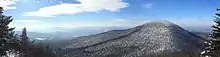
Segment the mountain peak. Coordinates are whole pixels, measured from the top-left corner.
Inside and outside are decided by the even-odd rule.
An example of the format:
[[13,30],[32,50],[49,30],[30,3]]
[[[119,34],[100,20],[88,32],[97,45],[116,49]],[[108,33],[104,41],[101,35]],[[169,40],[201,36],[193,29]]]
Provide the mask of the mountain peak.
[[137,27],[119,31],[113,31],[99,34],[82,37],[76,38],[72,41],[71,45],[67,46],[71,51],[68,52],[72,52],[69,54],[75,54],[71,56],[80,57],[110,57],[108,56],[115,57],[138,57],[147,56],[151,54],[159,54],[162,52],[169,52],[173,53],[178,52],[196,52],[200,51],[201,47],[205,46],[201,43],[205,42],[199,37],[185,30],[177,25],[165,20],[160,20],[162,21],[153,21]]
[[154,20],[156,21],[152,21],[152,23],[159,23],[170,24],[174,24],[169,21],[165,20]]
[[166,20],[155,20],[144,24],[142,25],[166,25],[164,26],[171,25],[176,25]]
[[152,21],[144,24],[140,26],[138,26],[139,28],[144,29],[154,29],[152,30],[160,28],[163,29],[170,29],[179,27],[179,26],[166,20],[159,20],[155,21]]

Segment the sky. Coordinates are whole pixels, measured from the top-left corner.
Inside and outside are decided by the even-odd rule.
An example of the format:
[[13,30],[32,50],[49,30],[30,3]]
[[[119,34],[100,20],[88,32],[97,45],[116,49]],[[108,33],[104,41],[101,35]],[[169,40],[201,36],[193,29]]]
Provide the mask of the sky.
[[0,0],[0,6],[5,8],[4,9],[4,15],[11,16],[13,16],[14,20],[10,25],[10,27],[16,27],[16,30],[21,30],[21,28],[25,27],[29,30],[34,31],[46,31],[58,28],[67,28],[88,27],[132,27],[154,20],[167,20],[174,23],[184,27],[188,27],[203,26],[211,26],[213,23],[213,18],[215,12],[216,14],[216,8],[220,8],[220,0]]

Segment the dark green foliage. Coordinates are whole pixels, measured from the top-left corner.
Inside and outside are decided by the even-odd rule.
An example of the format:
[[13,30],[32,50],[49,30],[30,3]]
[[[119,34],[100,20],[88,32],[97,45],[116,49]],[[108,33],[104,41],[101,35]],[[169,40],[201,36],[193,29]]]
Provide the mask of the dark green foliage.
[[49,48],[41,47],[40,45],[36,45],[32,44],[35,42],[33,41],[29,41],[29,37],[28,39],[27,34],[26,28],[23,29],[22,35],[20,35],[20,38],[16,33],[15,35],[13,30],[16,28],[9,28],[9,26],[8,26],[13,20],[11,16],[8,16],[2,15],[3,8],[1,6],[0,9],[0,57],[4,56],[8,57],[6,56],[7,52],[8,51],[9,51],[13,53],[16,52],[18,54],[19,54],[20,57],[55,57],[54,53],[53,55],[52,52],[46,50]]
[[45,51],[43,52],[49,54],[51,55],[49,56],[58,57],[65,57],[65,51],[60,48],[58,48],[50,46],[50,44],[42,43],[42,42],[38,44],[35,45],[38,46]]
[[27,49],[25,54],[20,57],[26,57],[24,56],[31,57],[56,57],[52,52],[48,51],[46,47],[43,47],[39,45],[30,45],[28,49]]
[[11,16],[8,16],[2,15],[3,11],[3,9],[4,8],[0,7],[0,56],[6,55],[6,51],[13,50],[11,49],[16,50],[18,50],[17,46],[18,48],[20,44],[18,43],[20,43],[18,37],[17,39],[17,35],[14,35],[14,30],[13,32],[14,28],[9,28],[9,26],[8,26],[13,20]]
[[27,52],[30,47],[29,41],[30,42],[27,36],[27,35],[26,31],[27,32],[25,27],[22,32],[22,35],[20,36],[21,38],[21,47],[20,52],[21,52],[23,57],[28,57],[28,53],[27,55],[28,52]]
[[43,43],[35,44],[34,45],[34,41],[30,41],[27,35],[27,31],[25,27],[22,32],[22,35],[20,36],[21,38],[21,50],[20,48],[21,55],[19,56],[24,57],[55,57],[54,53],[53,55],[52,53],[49,49],[49,45],[45,47],[43,46],[44,44]]
[[[205,47],[202,52],[201,54],[204,56],[219,57],[220,57],[220,13],[219,12],[214,15],[216,15],[214,20],[215,24],[215,25],[212,26],[213,29],[211,34],[208,36],[212,38],[206,42],[205,43]],[[219,11],[219,9],[216,10]]]

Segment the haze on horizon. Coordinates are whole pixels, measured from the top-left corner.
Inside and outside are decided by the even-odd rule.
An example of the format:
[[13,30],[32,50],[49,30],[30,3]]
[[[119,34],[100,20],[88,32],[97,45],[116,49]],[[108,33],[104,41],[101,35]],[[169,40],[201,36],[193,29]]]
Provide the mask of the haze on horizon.
[[35,32],[43,31],[54,30],[58,28],[67,28],[88,27],[133,27],[150,21],[151,20],[167,20],[183,27],[207,27],[211,26],[213,22],[214,14],[217,10],[214,10],[220,6],[220,1],[218,0],[165,0],[112,0],[0,0],[0,6],[4,7],[5,8],[4,15],[8,15],[13,16],[14,20],[12,24],[9,25],[12,27],[16,27],[16,30],[20,30],[24,27],[25,27],[30,31],[37,31]]

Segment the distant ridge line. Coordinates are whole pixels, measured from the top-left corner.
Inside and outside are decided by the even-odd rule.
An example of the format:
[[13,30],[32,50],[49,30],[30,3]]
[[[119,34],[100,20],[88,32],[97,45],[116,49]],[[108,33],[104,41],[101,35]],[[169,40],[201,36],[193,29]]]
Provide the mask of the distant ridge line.
[[[108,40],[98,43],[91,45],[83,47],[72,49],[67,51],[67,52],[70,51],[70,52],[73,51],[85,49],[90,47],[102,44],[107,42],[116,40],[121,39],[130,35],[138,31],[140,31],[140,29],[140,28],[133,31],[126,35],[119,36],[113,39]],[[139,27],[141,26],[137,26]]]

